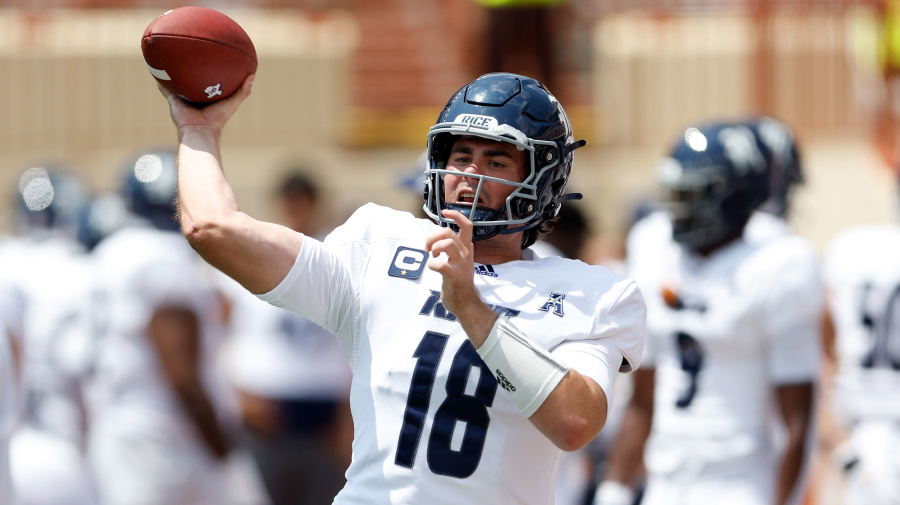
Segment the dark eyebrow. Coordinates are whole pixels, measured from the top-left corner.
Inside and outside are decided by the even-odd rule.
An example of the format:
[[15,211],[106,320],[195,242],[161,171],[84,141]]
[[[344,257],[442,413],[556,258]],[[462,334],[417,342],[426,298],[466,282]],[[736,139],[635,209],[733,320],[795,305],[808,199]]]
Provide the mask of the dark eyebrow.
[[465,145],[461,145],[457,144],[455,144],[451,150],[451,154],[453,153],[457,153],[472,154],[473,150],[471,146]]
[[512,159],[512,156],[506,150],[487,150],[484,152],[484,156],[489,157],[496,157],[500,156],[505,157]]

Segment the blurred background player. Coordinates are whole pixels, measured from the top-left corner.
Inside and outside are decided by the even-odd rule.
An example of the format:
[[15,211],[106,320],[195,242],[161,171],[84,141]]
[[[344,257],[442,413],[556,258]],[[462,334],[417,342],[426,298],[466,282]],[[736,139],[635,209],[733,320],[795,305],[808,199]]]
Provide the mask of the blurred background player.
[[[0,261],[0,317],[0,503],[13,503],[14,495],[12,487],[9,459],[9,439],[19,422],[20,415],[21,379],[21,344],[23,329],[23,316],[25,309],[25,296],[21,281],[14,274],[13,263]],[[17,249],[14,244],[15,238],[0,235],[0,260],[7,259],[11,245],[13,250]]]
[[[769,198],[753,212],[744,230],[744,239],[752,243],[757,243],[772,239],[794,234],[789,223],[793,197],[796,189],[804,180],[799,149],[792,130],[788,125],[774,118],[766,116],[757,116],[743,119],[719,122],[745,127],[751,131],[756,139],[757,147],[765,158],[769,181]],[[648,213],[636,221],[629,234],[626,250],[633,263],[636,257],[646,253],[653,254],[657,247],[662,247],[671,237],[671,220],[664,209]]]
[[744,231],[744,238],[753,244],[771,239],[794,234],[789,223],[792,207],[793,194],[798,186],[804,183],[804,179],[799,148],[793,132],[788,125],[772,117],[762,116],[748,119],[737,123],[750,128],[757,140],[767,161],[770,180],[770,196],[751,217]]
[[[812,420],[814,383],[819,369],[819,329],[823,298],[816,254],[806,241],[792,236],[755,245],[741,238],[752,213],[769,198],[771,190],[764,152],[750,128],[739,124],[715,124],[687,130],[659,168],[664,204],[670,217],[671,240],[653,242],[654,250],[629,240],[628,273],[635,278],[648,302],[648,338],[641,369],[634,375],[634,391],[595,504],[630,504],[642,464],[647,469],[646,488],[642,504],[689,504],[712,503],[747,504],[785,503],[796,494]],[[776,451],[772,437],[774,417],[780,417],[787,433],[783,451]]]
[[[239,392],[247,446],[257,462],[274,505],[328,504],[345,483],[344,473],[350,461],[352,430],[349,409],[350,370],[340,346],[332,334],[299,315],[264,302],[229,278],[222,276],[229,301],[230,341],[227,353],[229,377]],[[274,194],[279,223],[310,236],[324,238],[316,226],[321,199],[319,187],[303,170],[292,170],[284,176]]]
[[88,296],[91,280],[82,249],[76,239],[78,215],[88,201],[88,188],[73,169],[56,164],[28,168],[19,179],[17,205],[18,237],[4,248],[2,262],[15,267],[8,273],[17,278],[25,296],[21,317],[21,420],[10,440],[10,465],[13,485],[20,505],[51,505],[77,502],[89,505],[97,502],[92,479],[86,463],[84,448],[86,425],[81,389],[85,368],[85,346],[88,329]]
[[831,366],[826,368],[835,375],[827,377],[831,391],[832,413],[836,415],[836,423],[830,435],[844,438],[835,455],[844,473],[842,503],[849,505],[863,504],[876,505],[900,503],[900,403],[897,398],[900,387],[900,259],[900,227],[895,222],[855,227],[837,234],[828,245],[825,258],[825,276],[830,316],[825,327],[826,352]]
[[216,368],[216,349],[224,334],[220,303],[207,270],[179,233],[173,216],[176,191],[175,152],[157,149],[139,154],[127,166],[122,192],[133,221],[101,241],[92,253],[97,283],[93,301],[96,353],[90,388],[91,424],[89,454],[104,504],[200,504],[263,504],[261,489],[253,490],[253,464],[234,449],[226,424],[229,400],[222,376]]
[[9,461],[9,439],[19,420],[19,386],[20,382],[18,361],[16,349],[21,339],[21,315],[24,310],[24,295],[18,285],[6,278],[0,277],[0,503],[15,503],[11,479]]

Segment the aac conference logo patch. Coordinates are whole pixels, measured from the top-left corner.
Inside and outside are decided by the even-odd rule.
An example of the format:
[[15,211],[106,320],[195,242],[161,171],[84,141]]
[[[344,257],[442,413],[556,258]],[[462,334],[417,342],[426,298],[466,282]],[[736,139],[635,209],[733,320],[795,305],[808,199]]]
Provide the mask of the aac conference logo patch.
[[400,246],[397,250],[388,272],[389,276],[411,279],[416,279],[420,276],[426,265],[428,254],[426,251],[404,247]]

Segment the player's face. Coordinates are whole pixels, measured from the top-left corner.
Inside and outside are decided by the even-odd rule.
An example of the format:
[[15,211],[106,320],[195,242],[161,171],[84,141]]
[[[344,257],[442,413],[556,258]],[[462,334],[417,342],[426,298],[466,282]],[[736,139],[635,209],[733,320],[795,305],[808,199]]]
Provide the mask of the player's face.
[[[526,151],[520,151],[513,145],[509,143],[471,137],[459,137],[452,148],[447,164],[447,169],[460,173],[449,173],[444,176],[445,199],[446,203],[473,204],[479,182],[478,178],[463,175],[465,174],[480,175],[500,179],[518,182],[523,180],[526,162]],[[478,197],[477,206],[498,210],[516,187],[502,182],[484,179]]]

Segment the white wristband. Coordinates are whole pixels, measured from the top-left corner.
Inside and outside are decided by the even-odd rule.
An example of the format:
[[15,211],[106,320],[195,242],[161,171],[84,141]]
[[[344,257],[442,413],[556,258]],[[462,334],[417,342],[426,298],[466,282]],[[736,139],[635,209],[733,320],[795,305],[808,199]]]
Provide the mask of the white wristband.
[[608,480],[602,482],[596,489],[593,505],[632,505],[634,498],[634,493],[631,488],[617,481]]
[[555,388],[569,370],[545,350],[536,345],[523,333],[508,321],[508,317],[500,316],[483,344],[476,350],[514,403],[527,418],[533,415]]

